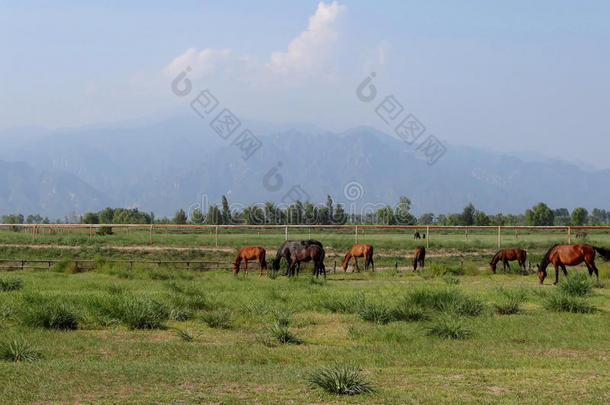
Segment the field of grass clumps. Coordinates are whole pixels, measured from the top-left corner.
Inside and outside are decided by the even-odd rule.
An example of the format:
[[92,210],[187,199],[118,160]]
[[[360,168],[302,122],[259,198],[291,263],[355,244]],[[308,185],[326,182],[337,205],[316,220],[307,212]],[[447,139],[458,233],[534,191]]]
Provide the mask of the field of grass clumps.
[[[605,402],[610,375],[610,290],[594,283],[582,269],[574,269],[555,286],[538,284],[536,275],[492,274],[485,270],[486,262],[477,258],[459,259],[434,258],[422,273],[389,269],[373,273],[329,272],[327,280],[310,278],[311,265],[296,279],[234,275],[226,271],[199,272],[168,268],[150,268],[110,263],[98,256],[95,271],[73,272],[68,259],[51,271],[0,272],[0,373],[6,383],[0,385],[1,403],[46,402],[213,403],[450,403],[508,403]],[[602,286],[608,283],[610,266],[600,262]]]

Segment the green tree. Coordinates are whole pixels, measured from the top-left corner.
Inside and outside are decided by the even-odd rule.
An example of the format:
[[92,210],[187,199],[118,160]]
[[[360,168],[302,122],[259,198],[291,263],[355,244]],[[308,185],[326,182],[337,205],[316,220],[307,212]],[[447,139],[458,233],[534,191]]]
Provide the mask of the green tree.
[[83,216],[82,221],[83,224],[99,224],[99,217],[97,213],[89,212]]
[[606,225],[608,220],[608,214],[606,210],[602,209],[594,208],[592,211],[590,218],[591,223],[595,225]]
[[554,216],[553,212],[547,205],[542,202],[540,202],[531,209],[527,209],[525,213],[525,221],[527,225],[536,226],[548,226],[553,225],[554,221]]
[[420,216],[417,222],[419,223],[417,224],[428,225],[433,224],[434,222],[435,215],[432,213],[425,213]]
[[187,216],[184,210],[183,209],[179,209],[175,214],[175,215],[172,222],[177,225],[183,225],[187,223]]
[[490,219],[488,215],[487,215],[482,211],[477,211],[475,215],[475,219],[474,224],[478,226],[486,226],[490,225]]
[[222,212],[222,223],[225,224],[231,224],[232,221],[230,209],[228,202],[228,201],[225,195],[223,195],[221,200]]
[[571,216],[571,224],[577,226],[581,226],[586,224],[588,217],[588,212],[585,208],[581,207],[580,207],[573,209]]
[[203,213],[199,208],[195,209],[191,212],[191,219],[190,219],[193,224],[203,224],[205,221],[205,217]]
[[217,205],[211,205],[208,210],[208,212],[206,216],[206,224],[211,225],[218,225],[222,224],[222,220],[221,213]]
[[394,213],[394,211],[391,206],[387,205],[386,206],[377,210],[377,220],[379,224],[386,225],[392,225],[396,224],[396,219]]
[[469,203],[464,209],[461,215],[461,224],[464,225],[469,226],[474,224],[475,222],[476,209],[472,203]]
[[410,213],[411,203],[410,199],[405,196],[399,197],[399,202],[396,206],[394,212],[395,223],[403,225],[407,225],[414,224],[416,221],[415,217]]
[[337,204],[332,221],[333,224],[344,225],[347,221],[347,215],[344,209],[342,204]]

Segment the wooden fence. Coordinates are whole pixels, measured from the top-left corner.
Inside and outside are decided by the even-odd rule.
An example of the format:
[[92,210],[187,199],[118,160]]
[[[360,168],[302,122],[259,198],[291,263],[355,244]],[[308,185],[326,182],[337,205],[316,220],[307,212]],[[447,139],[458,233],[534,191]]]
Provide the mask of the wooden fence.
[[454,226],[432,225],[373,225],[357,224],[335,225],[197,225],[187,224],[183,225],[163,224],[0,224],[0,229],[19,228],[31,231],[34,236],[46,230],[68,230],[73,229],[88,230],[91,241],[94,230],[102,228],[110,228],[132,230],[147,230],[152,244],[154,230],[183,229],[188,230],[206,229],[214,231],[215,239],[215,245],[218,246],[218,237],[219,231],[241,229],[252,230],[271,229],[284,230],[285,239],[289,240],[289,229],[330,229],[353,230],[355,243],[358,243],[359,232],[367,229],[404,230],[425,230],[426,236],[426,247],[430,247],[430,240],[434,237],[433,230],[463,230],[467,241],[470,230],[490,230],[497,233],[498,248],[502,247],[502,231],[512,230],[517,240],[519,230],[562,230],[566,232],[567,243],[572,243],[572,234],[574,230],[605,230],[610,231],[610,226],[520,226],[516,225],[496,226]]
[[[129,268],[133,268],[134,264],[139,265],[143,265],[148,268],[152,268],[164,266],[168,266],[182,268],[188,270],[206,271],[211,270],[232,270],[232,264],[227,262],[211,261],[167,261],[157,260],[149,261],[127,260],[105,260],[104,263],[111,263],[129,265]],[[66,260],[50,259],[0,259],[0,270],[22,270],[26,269],[45,270],[49,270],[57,263]],[[85,271],[95,269],[95,261],[90,259],[70,259],[70,262],[74,264],[75,271]]]

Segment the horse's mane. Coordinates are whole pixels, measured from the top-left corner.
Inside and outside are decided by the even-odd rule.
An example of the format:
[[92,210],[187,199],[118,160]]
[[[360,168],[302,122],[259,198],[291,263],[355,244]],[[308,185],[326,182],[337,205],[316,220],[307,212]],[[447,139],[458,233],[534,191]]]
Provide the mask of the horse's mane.
[[494,256],[492,258],[490,262],[490,264],[493,264],[498,262],[499,260],[499,256],[502,251],[503,250],[498,250]]
[[540,265],[540,270],[545,270],[548,265],[550,261],[550,255],[552,251],[555,247],[559,245],[560,244],[555,244],[551,246],[551,247],[545,254],[542,259]]

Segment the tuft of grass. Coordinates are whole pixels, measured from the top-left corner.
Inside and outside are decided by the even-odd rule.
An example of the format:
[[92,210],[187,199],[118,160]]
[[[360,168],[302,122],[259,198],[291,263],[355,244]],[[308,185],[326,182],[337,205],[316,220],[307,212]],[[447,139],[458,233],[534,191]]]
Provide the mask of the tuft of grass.
[[180,339],[186,342],[192,342],[201,334],[197,335],[196,336],[193,332],[188,329],[187,329],[173,328]]
[[591,313],[597,311],[597,309],[594,305],[589,303],[585,298],[567,294],[561,291],[556,291],[556,292],[547,296],[544,302],[544,307],[549,310],[557,312],[587,313]]
[[585,273],[580,272],[576,272],[571,275],[563,279],[558,285],[558,289],[563,293],[572,296],[584,296],[588,295],[592,292],[594,285]]
[[271,336],[281,343],[284,344],[290,343],[291,344],[301,344],[302,340],[293,333],[287,326],[283,326],[277,322],[274,322],[268,329]]
[[503,315],[515,314],[519,312],[521,304],[525,301],[527,295],[525,289],[514,289],[508,290],[500,287],[497,291],[501,297],[499,301],[494,304],[494,308],[496,313]]
[[207,313],[202,316],[203,321],[211,328],[231,329],[231,315],[230,311],[226,310],[220,310],[216,311]]
[[70,330],[75,330],[78,328],[80,317],[73,307],[63,302],[56,300],[47,300],[35,303],[26,309],[22,314],[21,320],[24,325],[32,327],[41,327],[47,329]]
[[68,258],[64,258],[54,264],[50,267],[50,271],[64,273],[69,273],[73,274],[78,272],[78,269],[75,262]]
[[358,312],[359,316],[364,320],[375,323],[380,324],[386,324],[393,320],[393,313],[392,309],[385,305],[380,303],[364,303],[360,308]]
[[284,327],[285,327],[289,326],[292,320],[292,312],[289,311],[276,309],[272,311],[273,317],[278,324]]
[[431,336],[436,336],[449,339],[465,339],[472,335],[472,331],[464,326],[463,322],[460,318],[447,315],[439,318],[432,322],[427,328],[427,334]]
[[39,360],[42,356],[38,349],[26,339],[20,336],[16,337],[8,338],[0,342],[0,359],[13,362],[30,362]]
[[158,329],[163,327],[163,321],[167,320],[169,316],[169,312],[166,307],[162,304],[149,298],[128,296],[123,298],[119,303],[117,317],[131,329]]
[[406,302],[398,305],[394,309],[392,315],[393,319],[399,321],[405,321],[414,322],[426,320],[428,316],[424,308],[418,305],[410,305]]
[[322,307],[334,313],[355,313],[359,312],[365,301],[363,294],[345,294],[341,295],[330,295],[323,298],[320,303]]
[[24,284],[22,280],[20,278],[12,277],[0,277],[0,291],[4,291],[5,292],[18,290],[22,289]]
[[365,394],[374,392],[373,386],[362,374],[360,368],[343,365],[333,365],[320,368],[308,374],[306,378],[312,387],[316,388],[320,388],[326,392],[331,394],[342,395],[354,395]]
[[443,282],[444,282],[449,285],[456,285],[460,283],[460,279],[458,277],[451,275],[446,275],[442,278]]
[[436,288],[424,287],[413,291],[405,298],[413,305],[420,306],[421,308],[467,316],[477,316],[481,314],[485,311],[485,304],[477,298],[470,297],[464,294],[460,291],[454,288]]

